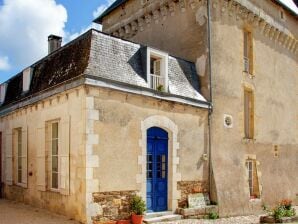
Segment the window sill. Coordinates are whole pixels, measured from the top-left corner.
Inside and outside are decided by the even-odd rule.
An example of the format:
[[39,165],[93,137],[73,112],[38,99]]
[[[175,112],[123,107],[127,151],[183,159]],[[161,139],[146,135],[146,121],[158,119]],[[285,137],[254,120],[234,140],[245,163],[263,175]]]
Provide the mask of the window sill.
[[242,139],[242,143],[247,144],[251,143],[255,143],[256,141],[256,139],[252,138],[243,137]]
[[50,192],[59,193],[60,193],[60,190],[59,189],[51,188],[49,190]]
[[14,185],[18,187],[20,187],[26,189],[28,188],[27,185],[28,184],[20,183],[15,183]]
[[251,79],[254,79],[255,77],[256,76],[246,71],[243,71],[243,73]]
[[261,199],[259,198],[250,198],[249,201],[251,203],[260,203],[261,201]]

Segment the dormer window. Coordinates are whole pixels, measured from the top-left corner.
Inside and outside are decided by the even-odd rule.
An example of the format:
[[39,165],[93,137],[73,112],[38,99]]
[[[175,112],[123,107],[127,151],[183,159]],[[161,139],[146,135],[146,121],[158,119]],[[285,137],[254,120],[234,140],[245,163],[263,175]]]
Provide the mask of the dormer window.
[[0,85],[0,104],[4,103],[5,98],[6,94],[7,87],[7,83],[4,83]]
[[29,67],[23,71],[23,92],[25,92],[29,91],[31,82],[32,74],[32,70],[34,70],[30,67]]
[[148,48],[147,53],[147,78],[149,85],[149,87],[155,90],[165,92],[163,91],[168,91],[168,54],[157,50]]

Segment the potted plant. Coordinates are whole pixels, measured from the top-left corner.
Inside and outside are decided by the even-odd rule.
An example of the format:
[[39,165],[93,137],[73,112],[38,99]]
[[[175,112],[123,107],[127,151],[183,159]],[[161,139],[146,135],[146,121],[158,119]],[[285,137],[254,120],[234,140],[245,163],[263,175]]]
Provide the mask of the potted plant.
[[131,219],[133,224],[142,224],[144,215],[144,213],[146,210],[146,205],[143,199],[139,196],[135,195],[136,196],[133,196],[130,203],[130,207],[132,214]]
[[164,92],[164,86],[160,84],[160,85],[157,86],[157,91],[162,92]]

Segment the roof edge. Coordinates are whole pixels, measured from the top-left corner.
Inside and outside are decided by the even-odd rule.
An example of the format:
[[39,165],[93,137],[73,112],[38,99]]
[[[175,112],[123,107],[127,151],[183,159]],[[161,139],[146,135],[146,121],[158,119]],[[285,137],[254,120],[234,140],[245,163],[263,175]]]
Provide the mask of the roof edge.
[[[95,23],[102,24],[103,20],[103,18],[112,12],[119,7],[127,2],[129,0],[117,0],[112,4],[101,14],[95,19],[92,21]],[[270,0],[274,3],[277,4],[282,7],[295,17],[297,17],[298,15],[298,14],[284,3],[282,1],[278,0]]]

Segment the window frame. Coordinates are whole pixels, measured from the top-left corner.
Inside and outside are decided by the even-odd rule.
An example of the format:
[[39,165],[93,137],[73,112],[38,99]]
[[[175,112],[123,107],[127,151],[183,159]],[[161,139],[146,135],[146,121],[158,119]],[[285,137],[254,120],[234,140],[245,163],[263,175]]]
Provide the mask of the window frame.
[[255,159],[248,158],[246,161],[246,168],[248,180],[249,192],[249,196],[251,200],[258,199],[260,199],[261,196],[259,184],[259,179],[258,175],[257,164]]
[[22,133],[22,128],[17,128],[16,130],[15,128],[16,134],[16,183],[17,185],[21,185],[23,184],[22,173],[23,171],[22,162],[25,157],[23,156]]
[[254,121],[254,116],[255,118],[254,111],[255,110],[254,108],[255,102],[254,97],[254,93],[253,89],[245,87],[244,90],[244,138],[247,139],[254,139],[255,132]]
[[168,57],[169,57],[168,53],[163,52],[152,48],[147,47],[147,78],[148,88],[152,89],[157,91],[158,90],[152,87],[151,72],[151,58],[155,58],[160,60],[160,77],[165,80],[163,80],[164,86],[163,84],[164,90],[162,91],[168,92]]
[[252,76],[254,76],[254,63],[253,56],[254,58],[253,45],[253,36],[252,32],[246,29],[244,29],[243,32],[243,71],[248,74]]
[[[60,138],[60,130],[61,132],[60,124],[60,120],[53,120],[48,123],[49,131],[48,129],[49,139],[49,181],[49,188],[51,191],[58,192],[60,191],[60,179],[59,158],[60,160],[59,156]],[[55,171],[55,172],[57,176],[57,187],[53,187],[53,147],[53,143],[54,139],[57,143],[57,154],[55,155],[57,158],[57,171]],[[53,125],[56,124],[57,124],[57,137],[53,138]]]

